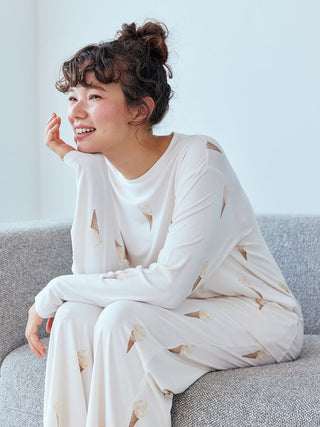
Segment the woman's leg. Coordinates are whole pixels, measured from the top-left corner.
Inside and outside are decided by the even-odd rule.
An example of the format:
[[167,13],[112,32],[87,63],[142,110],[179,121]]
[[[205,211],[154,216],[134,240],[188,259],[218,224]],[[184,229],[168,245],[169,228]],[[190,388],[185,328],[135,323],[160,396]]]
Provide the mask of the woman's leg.
[[[171,425],[171,415],[172,393],[179,393],[183,391],[202,375],[209,371],[273,363],[283,360],[284,356],[290,361],[297,356],[300,350],[301,327],[295,314],[284,310],[276,304],[265,305],[260,311],[255,301],[245,298],[221,297],[208,300],[186,300],[177,310],[169,310],[143,303],[125,301],[112,303],[104,309],[96,323],[94,341],[94,362],[86,427],[132,427],[136,424],[140,427],[163,427]],[[289,356],[287,352],[289,348],[294,349]]]
[[66,302],[57,310],[51,334],[47,363],[45,389],[44,416],[44,427],[84,427],[86,423],[87,408],[89,397],[93,360],[93,334],[96,321],[103,308],[92,305],[73,302]]

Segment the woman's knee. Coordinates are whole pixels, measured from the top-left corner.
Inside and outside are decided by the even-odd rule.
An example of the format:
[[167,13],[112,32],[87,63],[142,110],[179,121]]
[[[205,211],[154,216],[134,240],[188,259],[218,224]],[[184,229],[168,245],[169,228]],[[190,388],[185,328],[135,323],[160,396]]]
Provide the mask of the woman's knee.
[[57,311],[55,315],[54,322],[55,325],[63,323],[79,323],[83,324],[88,323],[95,323],[102,309],[100,307],[89,304],[77,302],[67,301],[60,306]]
[[103,333],[115,331],[118,331],[122,328],[126,329],[132,325],[138,322],[143,316],[145,311],[144,309],[146,304],[144,303],[133,301],[115,301],[104,308],[99,317],[96,323],[95,330],[95,335],[100,335],[102,331]]

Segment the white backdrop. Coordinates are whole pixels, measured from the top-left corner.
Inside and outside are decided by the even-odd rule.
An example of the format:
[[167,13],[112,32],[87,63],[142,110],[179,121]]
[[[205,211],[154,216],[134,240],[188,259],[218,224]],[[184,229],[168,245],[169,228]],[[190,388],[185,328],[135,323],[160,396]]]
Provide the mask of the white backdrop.
[[42,144],[44,126],[48,116],[54,111],[63,117],[62,136],[69,144],[74,139],[66,121],[67,97],[57,92],[54,87],[61,62],[85,44],[111,39],[124,21],[141,24],[146,18],[154,18],[167,24],[170,31],[169,47],[171,52],[170,60],[174,73],[172,84],[175,94],[168,114],[156,133],[172,132],[210,134],[222,144],[254,208],[257,213],[287,213],[320,214],[320,169],[319,165],[320,149],[320,59],[318,53],[320,34],[320,2],[315,0],[201,0],[194,2],[183,0],[144,0],[115,2],[99,0],[88,1],[80,0],[15,0],[4,6],[9,12],[11,20],[7,22],[2,40],[8,40],[0,59],[6,64],[0,70],[4,96],[1,103],[2,135],[0,196],[1,200],[0,221],[72,218],[75,194],[73,172]]

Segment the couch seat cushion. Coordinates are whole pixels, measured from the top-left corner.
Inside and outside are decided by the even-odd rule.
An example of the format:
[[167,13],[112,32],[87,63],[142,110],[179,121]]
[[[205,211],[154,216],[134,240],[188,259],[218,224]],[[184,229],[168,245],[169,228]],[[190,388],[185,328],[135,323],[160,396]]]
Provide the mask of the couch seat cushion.
[[173,422],[172,427],[193,426],[209,427],[272,426],[287,427],[298,426],[309,427],[320,426],[320,336],[312,335],[305,335],[304,345],[300,356],[296,361],[277,364],[208,373],[202,377],[183,393],[174,396],[174,404],[172,408]]
[[[211,427],[268,426],[279,427],[299,425],[306,427],[320,425],[320,394],[319,390],[320,374],[320,336],[306,335],[301,357],[293,362],[223,371],[212,372],[203,376],[183,393],[175,396],[172,409],[172,427]],[[30,350],[26,344],[10,353],[5,359],[1,367],[0,390],[0,399],[1,427],[42,427],[43,396],[46,358],[38,359]],[[47,339],[43,340],[47,347]]]

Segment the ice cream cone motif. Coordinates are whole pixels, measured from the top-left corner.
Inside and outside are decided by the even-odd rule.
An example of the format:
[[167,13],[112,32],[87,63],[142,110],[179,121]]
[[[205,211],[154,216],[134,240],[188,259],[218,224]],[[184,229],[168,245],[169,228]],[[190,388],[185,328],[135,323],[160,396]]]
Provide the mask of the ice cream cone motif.
[[207,149],[213,150],[218,152],[221,153],[221,150],[214,144],[208,141],[207,141],[206,145]]
[[169,390],[165,389],[163,390],[162,391],[165,396],[169,396],[173,395],[173,392]]
[[147,403],[143,400],[137,400],[139,401],[135,401],[133,405],[133,409],[131,418],[130,422],[129,427],[133,427],[139,419],[143,418],[146,414]]
[[281,289],[288,293],[290,293],[289,289],[288,288],[284,282],[279,282],[278,284]]
[[117,240],[115,240],[116,254],[120,269],[124,269],[130,267],[129,262],[127,258],[127,252],[126,248],[119,244]]
[[193,286],[192,291],[198,286],[201,280],[207,273],[208,266],[208,262],[205,262],[200,273],[200,274],[195,282]]
[[54,412],[56,417],[57,423],[57,427],[61,426],[60,425],[59,418],[59,402],[56,402],[53,407]]
[[127,353],[128,353],[134,344],[135,342],[139,341],[141,342],[145,337],[146,333],[146,329],[141,325],[134,325],[134,327],[132,331],[131,332],[129,340],[127,349]]
[[117,274],[113,274],[109,276],[103,276],[103,279],[118,279],[118,275]]
[[228,186],[225,186],[224,188],[223,199],[222,206],[221,210],[220,217],[222,217],[224,211],[228,198],[229,193]]
[[265,304],[265,303],[262,299],[258,298],[255,299],[259,307],[259,310],[261,310]]
[[191,354],[194,350],[194,345],[190,344],[192,345],[181,345],[177,347],[168,350],[170,351],[170,352],[185,356],[187,356]]
[[186,313],[185,316],[196,318],[197,318],[205,322],[206,322],[213,319],[213,316],[206,312],[207,311],[202,310],[198,311],[189,313]]
[[104,276],[101,278],[106,279],[113,279],[124,280],[133,276],[134,272],[134,271],[129,269],[124,271],[123,271],[119,273],[115,273],[109,276]]
[[263,348],[255,352],[245,355],[242,356],[242,357],[255,359],[259,361],[264,361],[270,359],[271,357],[270,353],[263,347],[261,347]]
[[249,279],[245,276],[240,276],[239,279],[240,283],[241,283],[256,293],[260,299],[264,299],[263,298],[262,294],[251,286]]
[[245,260],[247,260],[247,253],[245,249],[244,248],[243,244],[239,243],[236,247],[237,251],[238,250]]
[[150,229],[151,231],[152,225],[152,210],[146,203],[144,204],[139,205],[139,208],[142,212],[148,221],[149,223]]
[[93,212],[90,229],[89,230],[89,238],[92,245],[96,247],[97,246],[98,246],[102,243],[102,239],[100,235],[97,219],[96,211],[94,209]]
[[90,360],[90,352],[86,350],[82,350],[77,352],[79,365],[80,372],[81,372],[86,368],[89,366]]

